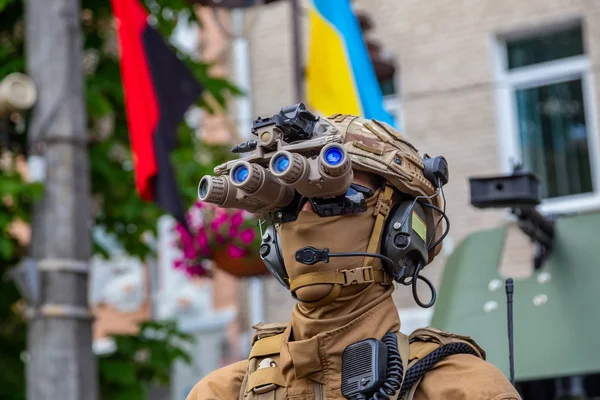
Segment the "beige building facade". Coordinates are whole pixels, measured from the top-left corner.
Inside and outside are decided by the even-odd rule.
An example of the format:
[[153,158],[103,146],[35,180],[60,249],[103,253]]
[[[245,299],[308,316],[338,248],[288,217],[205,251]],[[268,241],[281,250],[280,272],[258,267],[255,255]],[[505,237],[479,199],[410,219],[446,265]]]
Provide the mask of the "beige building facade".
[[[471,232],[504,224],[512,224],[501,269],[516,278],[528,274],[532,267],[533,250],[528,240],[515,226],[507,212],[500,210],[477,210],[470,205],[468,177],[512,172],[511,161],[520,161],[540,175],[544,189],[543,212],[550,214],[594,211],[600,209],[600,140],[598,130],[598,75],[600,61],[600,3],[590,0],[543,0],[517,1],[465,0],[461,1],[355,0],[352,6],[372,19],[373,27],[369,32],[394,59],[396,64],[395,93],[386,97],[386,105],[397,117],[401,129],[422,153],[445,156],[450,165],[450,182],[444,189],[451,226],[444,253],[422,273],[439,285],[445,260],[454,247]],[[253,117],[272,115],[285,105],[295,103],[290,7],[288,2],[276,2],[252,12],[251,28],[248,32],[250,81],[248,90]],[[287,320],[294,303],[287,291],[271,279],[265,279],[265,319],[269,322]],[[431,310],[419,311],[408,288],[400,285],[396,291],[397,303],[407,325],[427,323]],[[308,30],[305,1],[302,14],[303,44],[307,43]],[[427,289],[423,287],[422,299],[428,299]]]

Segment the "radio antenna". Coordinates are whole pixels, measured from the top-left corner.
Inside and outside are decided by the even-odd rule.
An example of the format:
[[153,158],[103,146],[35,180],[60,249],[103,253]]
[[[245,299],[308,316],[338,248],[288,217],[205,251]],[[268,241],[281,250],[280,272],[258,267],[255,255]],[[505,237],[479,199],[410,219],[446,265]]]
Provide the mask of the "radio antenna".
[[505,287],[507,299],[507,309],[508,329],[509,351],[510,380],[513,386],[515,386],[514,373],[514,368],[513,329],[513,299],[514,283],[512,278],[508,278],[505,283]]

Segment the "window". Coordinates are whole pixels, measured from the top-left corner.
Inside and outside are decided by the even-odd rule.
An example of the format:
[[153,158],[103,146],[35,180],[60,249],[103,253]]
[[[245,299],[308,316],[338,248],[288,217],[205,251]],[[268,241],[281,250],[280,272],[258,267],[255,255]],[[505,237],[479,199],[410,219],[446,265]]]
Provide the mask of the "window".
[[545,199],[583,193],[593,192],[585,119],[585,110],[583,105],[582,78],[530,88],[515,90],[519,124],[519,136],[523,158],[528,166],[539,175],[543,183],[542,194]]
[[556,32],[551,32],[527,38],[508,41],[506,47],[508,58],[508,68],[512,69],[540,63],[547,62],[584,54],[581,25]]
[[396,85],[395,74],[394,74],[389,77],[383,78],[378,81],[380,87],[383,95],[385,97],[396,95]]
[[395,94],[396,95],[384,96],[384,107],[386,111],[387,111],[394,117],[396,124],[395,128],[399,131],[406,135],[403,124],[402,114],[401,103],[399,95]]
[[499,109],[498,118],[503,167],[506,172],[511,172],[513,162],[523,162],[524,166],[538,175],[542,185],[542,212],[568,212],[586,209],[600,209],[600,185],[597,162],[598,148],[598,132],[595,125],[596,114],[590,65],[585,49],[581,24],[572,23],[541,32],[517,36],[511,35],[500,40],[497,50],[498,101]]
[[399,90],[397,88],[397,80],[396,82],[397,72],[394,71],[392,75],[388,77],[378,79],[379,84],[384,98],[384,109],[394,117],[396,124],[396,128],[403,133],[403,122]]

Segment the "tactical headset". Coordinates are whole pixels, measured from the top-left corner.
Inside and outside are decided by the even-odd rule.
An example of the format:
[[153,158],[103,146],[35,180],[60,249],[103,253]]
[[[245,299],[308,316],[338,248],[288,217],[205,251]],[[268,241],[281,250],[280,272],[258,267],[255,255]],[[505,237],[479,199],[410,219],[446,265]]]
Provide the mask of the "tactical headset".
[[[360,255],[380,258],[383,262],[384,269],[396,281],[402,284],[413,286],[413,293],[418,304],[423,307],[430,307],[435,300],[435,290],[430,282],[419,274],[422,267],[429,263],[429,251],[437,246],[447,234],[449,229],[449,221],[444,211],[428,202],[418,202],[419,198],[425,199],[429,197],[421,196],[415,198],[399,193],[401,200],[394,205],[384,226],[381,245],[381,254],[361,253]],[[278,233],[275,224],[270,224],[262,232],[262,242],[260,248],[260,255],[266,266],[281,285],[290,290],[289,278],[285,266]],[[424,176],[439,190],[431,197],[439,195],[449,178],[448,165],[444,157],[440,156],[433,158],[426,155],[423,160],[424,166]],[[296,255],[296,260],[304,264],[313,264],[320,261],[327,262],[329,257],[344,256],[352,255],[348,253],[329,253],[328,249],[318,250],[311,247],[299,249]],[[431,303],[423,304],[416,294],[416,279],[421,279],[429,286],[432,293]],[[434,243],[429,243],[434,237],[442,217],[446,222],[446,229],[440,238]],[[441,216],[437,222],[433,217],[433,213],[426,213],[424,207],[432,208],[439,212]],[[428,238],[426,232],[432,232]]]

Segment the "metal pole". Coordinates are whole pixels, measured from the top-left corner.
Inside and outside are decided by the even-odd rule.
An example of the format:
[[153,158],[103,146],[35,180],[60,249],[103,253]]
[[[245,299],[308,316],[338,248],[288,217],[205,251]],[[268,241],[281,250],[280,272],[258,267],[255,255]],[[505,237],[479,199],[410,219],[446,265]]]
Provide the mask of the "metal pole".
[[295,91],[295,98],[298,103],[303,101],[304,97],[303,87],[304,75],[304,67],[302,57],[302,50],[303,52],[300,24],[300,9],[298,0],[290,0],[292,24],[293,46],[293,59],[294,69]]
[[87,144],[87,130],[82,61],[82,34],[80,24],[80,0],[25,0],[27,71],[39,89],[38,101],[33,111],[29,134],[29,146],[31,155],[43,157],[46,168],[44,198],[36,205],[32,225],[31,256],[38,261],[40,292],[39,304],[33,304],[28,330],[27,399],[94,400],[98,399],[97,368],[92,348],[92,319],[88,304],[88,271],[91,252],[91,206]]
[[[241,138],[246,140],[250,138],[253,118],[251,91],[251,76],[249,43],[248,39],[244,34],[244,20],[247,15],[245,10],[241,8],[236,8],[231,11],[232,25],[235,35],[232,46],[235,60],[234,68],[235,78],[235,84],[247,94],[237,99],[237,111],[238,129],[241,134]],[[246,299],[247,322],[250,322],[242,329],[247,329],[248,337],[244,337],[244,343],[249,343],[252,332],[251,326],[259,322],[264,322],[264,283],[260,277],[248,278],[246,290],[243,291]]]
[[509,351],[509,368],[510,380],[513,386],[515,386],[514,369],[514,347],[513,324],[513,302],[514,282],[512,278],[507,278],[505,282],[505,288],[507,299],[507,323],[508,329]]

